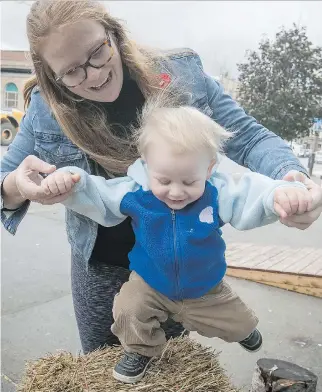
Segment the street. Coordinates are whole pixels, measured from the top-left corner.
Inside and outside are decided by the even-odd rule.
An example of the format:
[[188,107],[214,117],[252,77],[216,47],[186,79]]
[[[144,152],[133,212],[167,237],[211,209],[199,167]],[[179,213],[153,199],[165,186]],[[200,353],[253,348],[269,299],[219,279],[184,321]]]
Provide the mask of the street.
[[[69,262],[70,252],[64,227],[64,209],[61,205],[47,206],[33,204],[15,236],[11,236],[2,227],[2,391],[9,392],[15,391],[15,385],[19,380],[26,360],[34,359],[59,349],[67,350],[75,354],[81,350],[74,316],[70,289]],[[257,359],[263,357],[270,357],[288,360],[310,369],[319,376],[320,382],[318,392],[322,392],[322,326],[321,299],[316,298],[238,279],[228,278],[229,283],[256,312],[260,320],[259,327],[263,334],[264,345],[261,351],[255,354],[250,354],[244,351],[236,344],[228,344],[215,339],[208,339],[192,334],[194,338],[221,351],[222,362],[236,385],[247,390],[250,384],[253,370]],[[279,223],[247,232],[239,232],[227,226],[223,229],[225,241],[230,242],[250,242],[264,245],[269,244],[303,247],[307,246],[321,248],[322,218],[306,231],[287,228]],[[220,168],[228,172],[236,171],[236,166],[231,162],[224,160]],[[246,169],[237,168],[239,172]]]

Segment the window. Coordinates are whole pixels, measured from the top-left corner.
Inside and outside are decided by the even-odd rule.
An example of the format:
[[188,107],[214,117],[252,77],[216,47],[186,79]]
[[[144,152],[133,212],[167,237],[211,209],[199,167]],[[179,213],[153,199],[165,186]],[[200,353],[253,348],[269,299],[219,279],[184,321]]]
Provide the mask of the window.
[[5,104],[6,108],[17,108],[18,106],[18,89],[15,83],[8,83],[5,87]]

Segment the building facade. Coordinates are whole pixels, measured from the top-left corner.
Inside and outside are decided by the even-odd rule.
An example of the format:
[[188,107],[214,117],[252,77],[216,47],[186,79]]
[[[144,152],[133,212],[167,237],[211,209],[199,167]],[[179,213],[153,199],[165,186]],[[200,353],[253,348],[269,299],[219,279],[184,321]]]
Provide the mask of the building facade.
[[[315,145],[315,138],[316,140],[315,133],[312,131],[311,131],[309,136],[297,139],[296,142],[297,143],[304,146],[306,149],[313,150]],[[319,133],[319,137],[317,140],[317,145],[316,147],[317,151],[321,151],[322,149],[322,132]]]
[[25,83],[32,75],[32,63],[29,57],[29,52],[19,51],[13,51],[1,50],[1,109],[7,110],[9,109],[16,108],[22,111],[24,110],[23,90]]

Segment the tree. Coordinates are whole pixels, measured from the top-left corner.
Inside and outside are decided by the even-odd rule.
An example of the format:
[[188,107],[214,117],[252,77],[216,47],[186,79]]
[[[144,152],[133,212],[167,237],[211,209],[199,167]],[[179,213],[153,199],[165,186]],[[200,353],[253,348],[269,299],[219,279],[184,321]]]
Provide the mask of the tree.
[[247,51],[247,63],[237,65],[240,73],[239,78],[238,100],[249,114],[255,117],[259,122],[285,139],[290,141],[298,137],[309,135],[309,130],[313,123],[313,118],[321,116],[322,112],[322,47],[315,47],[308,39],[305,27],[299,27],[294,24],[290,30],[283,28],[277,33],[274,41],[263,39],[259,45],[259,51]]

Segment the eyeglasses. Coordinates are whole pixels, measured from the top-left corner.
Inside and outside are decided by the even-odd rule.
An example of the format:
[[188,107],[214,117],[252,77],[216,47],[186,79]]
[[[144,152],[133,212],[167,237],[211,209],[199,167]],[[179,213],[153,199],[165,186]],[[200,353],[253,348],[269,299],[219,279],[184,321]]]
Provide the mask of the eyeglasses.
[[82,65],[80,65],[68,71],[62,75],[56,78],[56,82],[61,82],[67,87],[71,88],[79,86],[82,83],[87,79],[87,69],[89,66],[96,69],[99,69],[106,65],[112,58],[114,54],[114,50],[111,43],[111,41],[108,37],[90,56],[86,62]]

